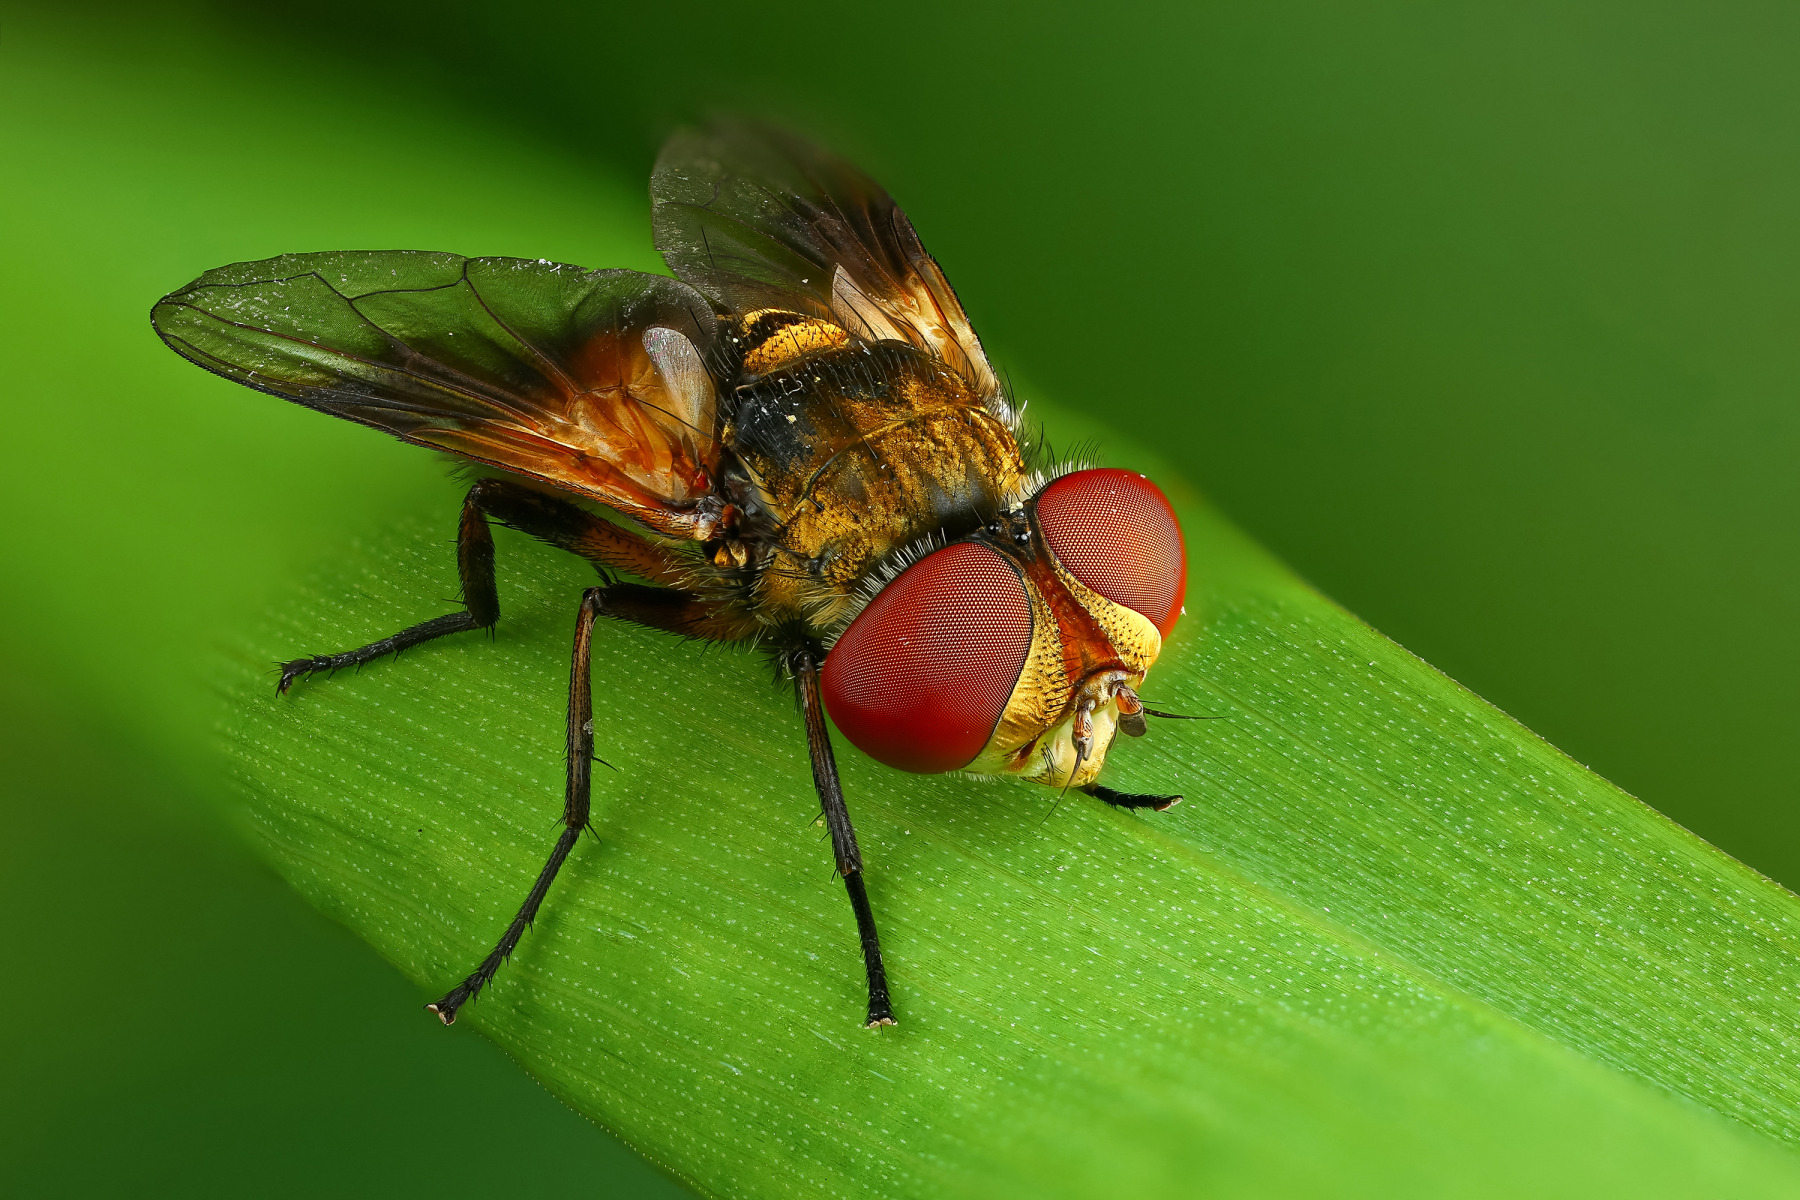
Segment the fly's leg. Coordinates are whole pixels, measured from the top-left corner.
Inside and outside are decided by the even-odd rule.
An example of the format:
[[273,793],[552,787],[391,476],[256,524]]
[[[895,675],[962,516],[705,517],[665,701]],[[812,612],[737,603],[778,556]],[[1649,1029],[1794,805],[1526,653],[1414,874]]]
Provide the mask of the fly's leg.
[[592,628],[608,588],[589,588],[583,595],[574,636],[567,719],[565,804],[561,831],[544,866],[523,903],[496,946],[475,971],[440,1000],[427,1006],[446,1026],[453,1023],[459,1007],[480,992],[512,952],[527,928],[531,925],[557,873],[572,850],[583,829],[589,827],[593,741],[590,665]]
[[465,496],[459,524],[456,554],[465,610],[436,617],[359,648],[338,654],[306,657],[283,664],[277,691],[285,693],[296,680],[324,671],[355,667],[448,634],[488,628],[496,623],[500,614],[494,568],[494,546],[488,522],[489,517],[545,542],[575,552],[602,568],[613,567],[655,579],[673,578],[674,564],[661,548],[566,501],[507,480],[489,478],[477,481]]
[[285,694],[295,681],[321,671],[333,671],[362,664],[448,634],[490,627],[499,619],[499,607],[494,572],[494,547],[487,521],[472,489],[463,506],[458,532],[457,553],[465,610],[433,618],[361,647],[337,654],[312,656],[283,663],[276,691]]
[[446,1025],[452,1024],[460,1007],[476,996],[491,980],[533,922],[557,874],[590,821],[591,775],[594,745],[591,682],[591,640],[595,618],[605,615],[684,635],[725,640],[739,635],[742,619],[721,612],[691,593],[632,584],[614,584],[585,590],[574,635],[567,714],[565,803],[561,831],[528,895],[492,951],[470,975],[438,1001],[425,1006]]
[[1182,796],[1148,795],[1121,792],[1096,784],[1077,789],[1114,807],[1129,809],[1139,809],[1148,808],[1157,811],[1165,811],[1182,801]]
[[809,746],[812,771],[839,873],[843,879],[854,911],[865,962],[868,987],[867,1027],[895,1024],[876,926],[862,876],[863,864],[835,765],[820,694],[817,660],[810,646],[791,652],[788,663],[798,683]]

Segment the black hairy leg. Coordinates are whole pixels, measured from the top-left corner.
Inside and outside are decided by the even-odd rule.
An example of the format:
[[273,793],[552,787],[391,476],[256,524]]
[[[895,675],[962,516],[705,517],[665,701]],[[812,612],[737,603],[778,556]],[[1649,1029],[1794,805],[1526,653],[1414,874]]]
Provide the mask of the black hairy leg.
[[486,478],[477,481],[465,496],[458,529],[457,558],[465,610],[436,617],[350,651],[298,659],[283,664],[277,691],[285,693],[296,680],[324,671],[355,667],[448,634],[490,628],[500,616],[494,566],[494,545],[488,521],[490,517],[524,533],[588,559],[604,572],[609,566],[660,580],[672,576],[673,562],[660,547],[569,502],[509,480]]
[[428,1008],[446,1025],[453,1024],[458,1008],[475,996],[492,978],[534,920],[557,874],[589,822],[593,752],[592,705],[590,671],[592,626],[603,605],[607,588],[589,588],[583,595],[574,636],[567,715],[565,800],[561,831],[546,862],[526,898],[492,952],[464,981]]
[[1183,796],[1151,795],[1120,792],[1097,784],[1092,784],[1078,789],[1114,807],[1130,809],[1152,809],[1156,811],[1165,811],[1182,801]]
[[569,685],[566,739],[566,784],[562,828],[546,862],[522,904],[491,953],[462,982],[428,1008],[446,1025],[452,1024],[460,1007],[481,992],[508,958],[537,915],[556,876],[584,830],[589,828],[594,741],[592,715],[591,652],[593,628],[597,617],[607,616],[686,636],[712,637],[730,624],[697,596],[681,591],[630,584],[614,584],[585,590],[579,610],[573,644]]
[[841,787],[828,734],[820,691],[817,656],[811,647],[804,646],[789,653],[787,661],[798,685],[808,739],[812,772],[832,845],[838,872],[843,879],[854,912],[865,963],[868,989],[867,1027],[895,1024],[877,931],[863,879],[863,863]]

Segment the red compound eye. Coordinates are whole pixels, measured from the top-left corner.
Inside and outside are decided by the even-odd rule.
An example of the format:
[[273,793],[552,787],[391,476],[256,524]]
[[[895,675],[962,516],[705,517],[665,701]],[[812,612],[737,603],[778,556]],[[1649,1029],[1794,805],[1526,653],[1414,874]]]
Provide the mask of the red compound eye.
[[958,543],[927,555],[883,588],[834,645],[824,663],[821,681],[826,708],[843,733],[863,752],[892,767],[923,774],[947,771],[967,766],[989,741],[1023,669],[1032,638],[1031,607],[1019,571],[991,549],[971,543]]
[[1118,469],[1091,469],[1072,473],[1048,484],[1035,502],[1038,521],[1049,547],[1070,574],[1097,593],[1150,619],[1166,638],[1180,615],[1186,583],[1185,551],[1176,515],[1163,493],[1142,474]]

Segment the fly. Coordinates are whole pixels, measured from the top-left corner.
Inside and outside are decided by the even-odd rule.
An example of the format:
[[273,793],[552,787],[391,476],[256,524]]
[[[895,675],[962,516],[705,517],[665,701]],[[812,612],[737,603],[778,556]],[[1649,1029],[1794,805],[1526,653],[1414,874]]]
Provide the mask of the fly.
[[490,520],[587,559],[602,579],[582,595],[573,639],[562,829],[539,876],[490,956],[430,1008],[446,1025],[487,985],[523,935],[588,823],[594,754],[589,645],[600,616],[689,637],[766,647],[798,692],[822,814],[857,924],[867,977],[869,1027],[895,1023],[863,862],[840,784],[825,718],[866,754],[898,770],[1015,776],[1127,808],[1166,809],[1180,797],[1123,794],[1096,783],[1114,736],[1146,731],[1139,688],[1182,610],[1186,571],[1182,534],[1166,497],[1145,476],[1122,470],[1033,471],[1015,413],[949,283],[891,197],[858,169],[802,140],[758,125],[722,123],[671,138],[651,179],[655,244],[676,278],[528,260],[407,251],[302,253],[218,268],[161,300],[151,312],[156,331],[177,354],[226,378],[493,469],[465,495],[456,544],[464,607],[353,650],[283,663],[278,689],[450,634],[490,628],[500,618]]

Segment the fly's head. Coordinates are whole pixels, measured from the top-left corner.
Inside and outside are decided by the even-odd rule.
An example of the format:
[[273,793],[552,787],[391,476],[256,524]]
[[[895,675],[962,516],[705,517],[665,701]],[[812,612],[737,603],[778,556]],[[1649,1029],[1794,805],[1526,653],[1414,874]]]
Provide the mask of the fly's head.
[[1187,567],[1180,529],[1166,497],[1142,474],[1095,468],[1061,476],[974,536],[923,555],[887,582],[837,639],[825,662],[822,681],[827,709],[846,737],[876,760],[909,771],[1010,775],[1061,788],[1094,783],[1117,732],[1139,737],[1145,730],[1138,690],[1182,611]]

